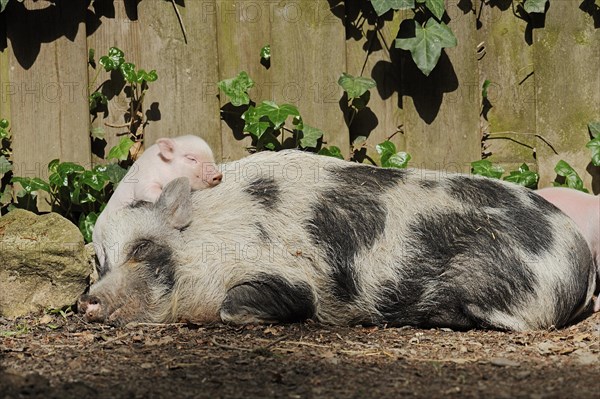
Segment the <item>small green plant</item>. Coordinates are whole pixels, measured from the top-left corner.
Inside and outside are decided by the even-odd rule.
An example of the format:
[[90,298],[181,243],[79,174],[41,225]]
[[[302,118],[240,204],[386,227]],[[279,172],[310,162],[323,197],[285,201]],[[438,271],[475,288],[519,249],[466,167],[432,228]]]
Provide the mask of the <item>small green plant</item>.
[[13,336],[24,335],[29,333],[29,328],[27,324],[23,323],[20,323],[16,325],[16,330],[0,330],[0,337],[9,337]]
[[533,189],[537,188],[537,185],[539,180],[539,176],[535,171],[531,171],[528,166],[524,163],[515,171],[510,171],[509,174],[503,177],[505,170],[500,165],[495,165],[490,161],[486,159],[471,162],[471,170],[473,174],[508,181]]
[[557,164],[554,169],[558,176],[564,177],[564,183],[553,182],[554,187],[567,187],[581,191],[587,193],[589,192],[584,186],[581,178],[577,172],[564,160],[560,160]]
[[242,107],[243,112],[240,117],[244,122],[243,132],[249,134],[252,138],[252,147],[248,148],[252,152],[267,150],[275,151],[290,148],[317,150],[324,133],[319,129],[305,124],[297,107],[290,104],[280,104],[266,100],[257,105],[251,101],[248,91],[254,86],[254,82],[244,70],[235,77],[218,82],[219,89],[227,95],[233,107]]
[[63,319],[67,319],[69,317],[74,315],[74,312],[71,305],[70,305],[60,308],[51,308],[46,310],[46,313],[52,315],[60,315]]
[[[111,47],[106,55],[99,58],[98,62],[102,68],[97,68],[94,49],[89,49],[88,62],[91,67],[98,70],[90,85],[89,101],[90,111],[94,116],[101,106],[106,106],[108,102],[107,95],[102,91],[104,86],[110,81],[115,81],[122,78],[125,83],[122,88],[129,100],[129,108],[125,116],[126,123],[118,126],[107,125],[118,128],[124,128],[128,130],[120,135],[125,135],[120,141],[119,146],[133,152],[134,160],[143,142],[144,129],[150,121],[144,117],[143,106],[144,99],[150,83],[157,80],[158,76],[155,70],[147,71],[143,69],[137,69],[135,64],[126,61],[124,52],[116,47]],[[111,78],[101,83],[96,89],[92,90],[102,70],[111,74]],[[105,135],[104,129],[100,127],[92,128],[91,134],[93,138],[104,139]]]
[[56,158],[48,164],[49,177],[48,181],[38,178],[13,177],[11,182],[21,184],[22,190],[16,195],[26,200],[19,200],[20,206],[36,211],[35,201],[39,192],[45,192],[49,194],[51,210],[60,214],[70,220],[78,226],[86,241],[91,243],[93,227],[98,216],[106,204],[114,188],[127,171],[116,163],[112,163],[105,165],[98,165],[90,169],[86,169],[82,166],[71,162],[61,162]]
[[589,132],[592,138],[585,146],[590,149],[592,157],[591,161],[594,166],[600,166],[600,122],[590,122],[588,125]]

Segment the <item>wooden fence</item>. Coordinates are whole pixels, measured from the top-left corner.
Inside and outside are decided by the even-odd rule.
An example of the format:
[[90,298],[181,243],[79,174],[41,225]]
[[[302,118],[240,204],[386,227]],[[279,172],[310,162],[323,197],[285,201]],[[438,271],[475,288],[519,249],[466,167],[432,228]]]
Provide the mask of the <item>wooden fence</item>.
[[[595,192],[600,191],[599,169],[589,166],[587,122],[600,119],[600,17],[593,1],[551,0],[545,19],[528,21],[515,16],[511,0],[482,1],[448,0],[445,5],[459,46],[445,51],[438,66],[427,79],[414,66],[407,52],[391,49],[403,14],[385,19],[378,35],[368,20],[358,26],[356,2],[333,0],[175,0],[187,32],[187,44],[171,0],[97,0],[93,2],[64,0],[42,1],[25,0],[23,4],[13,0],[0,18],[4,31],[0,64],[0,115],[12,122],[15,175],[45,177],[47,162],[54,158],[88,164],[96,161],[90,149],[90,127],[104,125],[109,147],[118,141],[116,134],[124,131],[104,124],[121,125],[127,102],[123,95],[110,100],[108,115],[91,122],[88,106],[88,86],[97,72],[88,66],[88,48],[104,55],[112,45],[123,49],[128,60],[145,69],[157,69],[159,79],[150,86],[144,108],[152,108],[154,119],[144,131],[150,143],[159,137],[193,133],[203,136],[222,160],[244,157],[248,139],[234,136],[230,127],[220,120],[220,109],[228,100],[218,94],[216,83],[245,69],[258,84],[250,93],[253,99],[297,104],[306,122],[325,131],[327,144],[340,146],[347,155],[352,138],[368,134],[370,147],[400,130],[391,140],[412,155],[411,166],[437,170],[468,171],[470,162],[481,158],[483,132],[492,133],[484,143],[493,161],[512,167],[525,161],[541,173],[541,186],[547,186],[555,177],[553,167],[561,157],[576,168]],[[343,92],[336,82],[341,72],[360,75],[364,65],[363,75],[375,78],[379,86],[372,90],[370,106],[347,128],[340,105]],[[259,50],[269,43],[273,52],[270,70],[259,64]],[[488,98],[492,107],[482,107],[481,86],[486,79],[491,81]]]

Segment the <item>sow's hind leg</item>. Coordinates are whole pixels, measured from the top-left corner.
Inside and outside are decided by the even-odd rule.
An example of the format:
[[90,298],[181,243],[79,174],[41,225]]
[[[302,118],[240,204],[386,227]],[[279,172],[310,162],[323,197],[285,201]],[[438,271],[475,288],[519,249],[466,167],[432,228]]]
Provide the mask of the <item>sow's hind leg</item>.
[[221,308],[220,315],[223,321],[235,324],[258,323],[285,323],[300,322],[315,316],[315,299],[310,287],[304,282],[293,283],[279,276],[262,273],[251,280],[242,283],[235,286],[228,291]]

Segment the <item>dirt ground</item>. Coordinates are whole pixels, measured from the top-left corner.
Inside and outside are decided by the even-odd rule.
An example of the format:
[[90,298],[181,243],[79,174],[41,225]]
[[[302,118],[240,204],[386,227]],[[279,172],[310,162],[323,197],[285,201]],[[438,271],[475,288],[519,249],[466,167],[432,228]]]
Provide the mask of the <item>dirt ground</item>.
[[0,318],[0,398],[351,398],[450,397],[473,398],[486,397],[509,398],[600,398],[600,313],[563,330],[514,333],[491,331],[455,332],[443,329],[424,330],[411,328],[339,328],[312,323],[281,326],[255,326],[235,327],[223,325],[200,326],[183,324],[165,325],[136,324],[118,328],[84,322],[79,315],[70,313],[62,315],[40,315],[10,320]]

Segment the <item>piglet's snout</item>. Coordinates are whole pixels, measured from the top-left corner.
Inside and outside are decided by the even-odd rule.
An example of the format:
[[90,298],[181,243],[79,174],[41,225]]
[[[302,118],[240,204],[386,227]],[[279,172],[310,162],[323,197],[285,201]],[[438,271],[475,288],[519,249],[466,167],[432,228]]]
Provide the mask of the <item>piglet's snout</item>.
[[95,296],[91,295],[82,295],[78,301],[78,312],[84,314],[86,319],[91,322],[104,320],[104,314],[101,302],[99,298]]
[[218,172],[217,171],[212,177],[208,182],[211,187],[214,186],[215,186],[221,183],[223,177],[222,173]]

